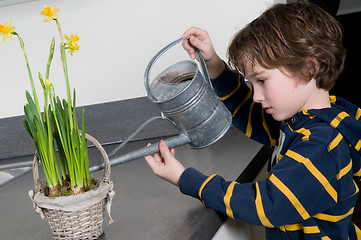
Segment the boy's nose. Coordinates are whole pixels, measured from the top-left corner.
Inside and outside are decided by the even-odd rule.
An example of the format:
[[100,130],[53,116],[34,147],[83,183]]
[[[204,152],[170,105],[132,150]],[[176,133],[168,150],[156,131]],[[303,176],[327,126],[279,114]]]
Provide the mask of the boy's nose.
[[253,101],[257,103],[261,103],[264,99],[264,97],[262,93],[262,91],[258,90],[260,89],[254,88],[253,97]]

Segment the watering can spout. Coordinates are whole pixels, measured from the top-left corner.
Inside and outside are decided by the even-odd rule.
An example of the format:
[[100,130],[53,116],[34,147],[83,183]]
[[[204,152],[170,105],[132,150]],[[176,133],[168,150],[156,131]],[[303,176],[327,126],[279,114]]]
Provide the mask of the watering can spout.
[[[140,158],[141,158],[154,153],[159,152],[159,143],[155,144],[153,144],[147,147],[144,147],[133,151],[110,160],[110,166],[114,166],[127,162]],[[164,140],[167,145],[169,148],[173,148],[184,145],[190,143],[191,140],[184,134],[181,134]],[[89,168],[90,173],[104,169],[104,163],[102,164],[96,165]]]

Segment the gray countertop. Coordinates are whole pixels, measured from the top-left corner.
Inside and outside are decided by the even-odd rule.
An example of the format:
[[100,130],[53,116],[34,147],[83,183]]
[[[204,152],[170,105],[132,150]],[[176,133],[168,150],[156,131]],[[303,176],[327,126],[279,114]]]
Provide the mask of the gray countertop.
[[[211,209],[206,208],[197,200],[181,194],[178,188],[156,177],[143,159],[140,159],[112,167],[111,179],[114,183],[115,196],[112,203],[111,214],[115,222],[109,226],[105,213],[104,233],[99,239],[206,239],[211,239],[222,223],[225,217]],[[254,158],[260,150],[262,146],[246,137],[232,126],[223,138],[208,148],[198,150],[194,150],[186,146],[176,147],[176,157],[187,167],[194,167],[206,174],[218,173],[227,180],[234,180],[239,178],[241,182],[248,178],[252,180],[258,170],[259,166],[253,164]],[[16,178],[0,187],[0,238],[5,240],[40,239],[51,239],[51,230],[46,221],[42,221],[39,215],[34,211],[31,200],[28,196],[28,191],[33,187],[32,171]],[[89,133],[95,137],[102,143],[107,143],[104,147],[108,153],[118,145],[108,143],[119,137],[117,133],[109,129],[103,131],[110,133],[108,138],[97,134],[104,125],[99,125],[100,130],[89,123]],[[129,143],[117,153],[114,157],[145,146],[149,142],[154,143],[165,137],[159,133],[150,135],[161,135],[149,138],[140,136],[138,141],[134,141]],[[94,148],[90,148],[89,152],[92,164],[101,159],[98,151]],[[1,161],[32,160],[32,155],[21,156],[4,159]],[[100,177],[102,172],[98,171],[95,176]],[[166,128],[165,131],[169,133],[173,131]],[[105,106],[98,106],[103,110]],[[7,151],[9,155],[15,154]],[[115,121],[110,117],[109,121]],[[97,107],[93,106],[95,112]]]

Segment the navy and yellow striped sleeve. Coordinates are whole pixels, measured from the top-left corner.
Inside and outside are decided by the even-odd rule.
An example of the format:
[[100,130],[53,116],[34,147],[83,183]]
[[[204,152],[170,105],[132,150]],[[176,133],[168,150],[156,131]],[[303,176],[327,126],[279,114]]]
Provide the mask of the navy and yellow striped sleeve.
[[247,84],[244,79],[243,76],[231,70],[226,67],[220,76],[212,80],[212,84],[216,93],[231,113],[233,118],[233,125],[243,132],[247,136],[263,144],[270,146],[275,146],[278,138],[279,130],[279,122],[277,122],[269,115],[264,112],[260,104],[253,101],[253,88],[251,84]]
[[[254,183],[240,184],[233,181],[226,181],[218,175],[206,176],[192,168],[186,169],[180,179],[179,186],[182,193],[190,195],[202,201],[205,205],[239,221],[243,221],[251,224],[262,225],[270,228],[279,227],[293,223],[303,222],[318,213],[322,212],[335,206],[339,199],[338,188],[338,180],[336,177],[338,173],[338,168],[333,162],[326,148],[315,143],[311,143],[307,144],[303,143],[288,150],[284,157],[272,170],[268,179]],[[301,154],[307,148],[308,155]]]

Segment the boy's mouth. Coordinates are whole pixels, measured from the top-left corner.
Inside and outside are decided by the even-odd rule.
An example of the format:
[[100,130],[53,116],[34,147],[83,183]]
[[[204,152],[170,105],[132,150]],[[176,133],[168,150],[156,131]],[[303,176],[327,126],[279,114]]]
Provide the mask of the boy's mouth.
[[267,114],[270,114],[272,110],[272,108],[270,107],[265,107],[264,109]]

